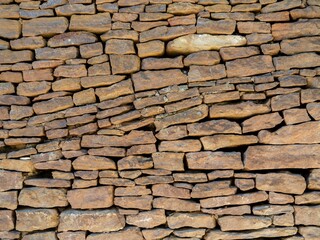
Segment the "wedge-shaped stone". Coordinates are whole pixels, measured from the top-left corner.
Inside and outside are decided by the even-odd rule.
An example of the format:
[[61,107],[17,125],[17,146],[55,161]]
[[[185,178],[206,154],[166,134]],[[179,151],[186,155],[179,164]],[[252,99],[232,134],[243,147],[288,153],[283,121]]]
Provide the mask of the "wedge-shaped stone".
[[100,88],[96,88],[95,92],[96,94],[99,98],[101,102],[107,100],[117,98],[117,97],[134,93],[132,84],[131,80],[125,80],[118,83],[116,83],[108,87]]
[[258,191],[258,192],[242,194],[232,195],[230,196],[216,197],[200,200],[201,207],[204,208],[214,208],[223,206],[234,205],[242,205],[266,201],[268,199],[268,195],[266,192],[262,191]]
[[0,37],[7,39],[18,39],[21,33],[21,25],[19,21],[15,20],[4,19],[0,19]]
[[320,206],[294,206],[295,212],[295,224],[300,225],[311,225],[320,226]]
[[112,206],[113,204],[113,186],[104,186],[102,187],[98,187],[83,189],[69,190],[67,194],[67,197],[68,201],[73,209],[88,209],[107,208]]
[[209,231],[205,237],[206,240],[214,240],[218,239],[223,240],[238,239],[242,239],[246,240],[248,239],[271,238],[275,238],[291,236],[295,235],[297,232],[297,228],[295,227],[288,227],[280,228],[274,227],[276,228],[270,228],[253,231],[247,232],[224,232],[217,230],[215,230]]
[[207,50],[218,50],[223,47],[242,46],[246,44],[246,38],[241,36],[231,35],[224,35],[218,36],[207,34],[190,34],[192,35],[183,36],[175,39],[167,44],[167,53],[172,55],[187,54]]
[[125,170],[142,169],[148,169],[153,167],[153,162],[151,158],[150,157],[136,156],[128,156],[126,157],[121,159],[117,161],[118,169],[119,170]]
[[134,84],[135,90],[136,91],[142,91],[152,89],[157,89],[177,84],[187,83],[187,77],[181,72],[182,71],[177,69],[173,69],[171,70],[149,71],[141,71],[132,75],[132,79]]
[[226,63],[227,72],[227,76],[230,77],[240,77],[256,75],[264,73],[266,73],[274,71],[275,69],[272,62],[272,56],[260,55],[259,56],[255,56],[243,59],[239,59],[232,61]]
[[261,205],[259,206],[254,206],[252,210],[254,215],[276,215],[286,213],[293,213],[294,211],[294,210],[293,206],[289,205]]
[[205,150],[209,150],[213,151],[222,148],[236,147],[246,145],[250,145],[254,144],[258,142],[258,138],[256,136],[250,135],[243,136],[239,135],[213,135],[215,136],[211,136],[203,137],[200,139],[203,145],[204,149]]
[[128,135],[121,136],[117,136],[95,135],[86,135],[82,137],[81,147],[88,147],[90,148],[93,147],[115,146],[113,147],[126,147],[134,145],[151,144],[155,143],[156,139],[151,131],[139,131],[133,130],[135,131],[131,131]]
[[270,191],[277,192],[293,194],[301,194],[305,191],[306,187],[306,183],[305,179],[301,175],[285,173],[269,173],[267,174],[257,174],[256,181],[256,188],[260,190]]
[[220,120],[214,120],[198,123],[187,124],[188,135],[191,136],[200,136],[218,134],[241,134],[241,128],[238,123],[227,120],[222,119]]
[[6,50],[0,50],[0,64],[9,64],[21,62],[25,62],[32,61],[33,59],[33,52],[29,50],[16,51]]
[[238,152],[220,152],[202,151],[204,152],[187,153],[186,156],[188,167],[189,169],[204,170],[228,169],[234,169],[234,170],[243,168],[243,165],[241,159],[241,154]]
[[117,210],[113,209],[109,209],[107,210],[69,210],[63,211],[60,215],[60,223],[58,229],[60,231],[73,231],[82,230],[86,231],[87,230],[91,232],[106,232],[117,231],[123,229],[125,225],[125,220],[124,216],[119,214]]
[[43,48],[40,48],[35,50],[36,59],[39,60],[55,60],[53,59],[61,60],[65,60],[69,59],[76,58],[78,54],[78,50],[76,47],[60,48],[52,48],[47,47]]
[[253,216],[249,216],[247,215],[245,216],[225,216],[221,217],[218,219],[218,223],[221,228],[222,231],[230,231],[249,230],[265,228],[269,227],[272,223],[272,219],[268,217]]
[[[320,124],[319,120],[314,122],[309,122],[293,125],[285,126],[281,128],[274,132],[265,131],[265,130],[259,132],[259,142],[266,144],[307,144],[320,143],[320,133],[319,135],[320,128]],[[309,130],[312,129],[312,131]]]
[[107,13],[100,13],[93,15],[72,15],[71,17],[69,29],[71,31],[85,31],[95,33],[103,33],[111,29],[111,20],[110,13],[106,12]]
[[303,195],[295,196],[295,204],[299,205],[314,204],[320,204],[320,192],[318,191],[311,191],[313,192],[304,193]]
[[200,204],[187,200],[172,198],[158,197],[160,198],[155,198],[153,201],[153,208],[159,208],[171,211],[184,212],[195,212],[200,211]]
[[285,54],[290,55],[305,52],[319,52],[320,50],[320,37],[305,37],[303,38],[302,38],[286,40],[281,41],[281,45],[280,43],[281,48],[281,52],[283,52]]
[[225,20],[213,20],[215,21],[205,18],[198,18],[196,28],[197,26],[197,33],[200,34],[224,34],[228,35],[233,33],[235,31],[236,25],[236,21],[234,20],[229,19]]
[[57,227],[59,223],[59,214],[57,210],[55,209],[24,209],[22,210],[16,210],[16,230],[21,231],[28,232],[53,228]]
[[320,145],[318,144],[304,145],[285,145],[281,146],[273,145],[253,146],[249,146],[244,158],[245,169],[250,170],[280,169],[293,169],[300,168],[304,169],[309,168],[320,168],[320,161],[318,157],[320,153]]
[[128,208],[144,210],[151,210],[152,208],[152,206],[153,196],[147,195],[142,195],[144,196],[135,197],[131,196],[127,197],[115,197],[114,200],[114,205],[124,208]]
[[300,21],[289,23],[276,23],[272,25],[272,34],[274,38],[274,41],[276,41],[284,39],[296,38],[306,36],[316,36],[320,34],[320,30],[318,26],[320,22],[320,20],[313,20],[309,21]]
[[187,123],[191,123],[196,122],[208,116],[208,106],[206,105],[199,105],[199,106],[186,110],[179,112],[175,114],[164,117],[165,118],[155,120],[155,124],[157,131],[158,131],[163,128],[173,125]]
[[171,197],[175,198],[190,199],[190,192],[188,189],[176,187],[168,184],[157,184],[152,186],[152,192],[153,196]]
[[203,228],[207,228],[211,229],[215,227],[216,226],[216,222],[214,216],[209,214],[197,213],[173,213],[173,214],[167,217],[168,224],[169,228],[174,229],[182,228],[182,227]]
[[[120,240],[144,240],[144,239],[140,230],[139,229],[139,228],[132,227],[128,227],[124,229],[116,232],[104,233],[96,234],[92,234],[88,235],[86,239],[89,240],[111,240],[115,239]],[[82,240],[84,239],[80,239],[78,240]],[[64,239],[67,240],[69,239]]]
[[109,159],[110,158],[96,156],[86,155],[82,155],[84,156],[80,156],[75,160],[74,160],[72,164],[74,169],[77,170],[101,170],[116,169],[116,165],[113,160]]
[[254,116],[244,121],[241,125],[242,125],[243,133],[258,131],[258,130],[265,129],[273,128],[282,122],[283,120],[279,113],[271,113],[269,114],[264,114],[256,116]]
[[42,35],[40,36],[50,37],[56,34],[62,33],[66,31],[68,27],[68,22],[67,18],[63,17],[45,17],[41,18],[36,18],[29,20],[24,20],[22,26],[22,32],[23,36],[35,36]]
[[2,170],[0,170],[0,190],[1,192],[14,189],[22,189],[23,181],[24,180],[21,172],[14,172]]
[[302,0],[282,0],[284,1],[277,2],[270,4],[269,4],[261,9],[262,14],[263,13],[276,12],[287,10],[294,8],[301,7],[302,2],[300,1]]
[[320,66],[320,57],[318,54],[314,53],[301,53],[296,55],[288,56],[284,56],[276,57],[273,59],[276,70],[288,70],[292,68],[308,68]]
[[70,32],[64,33],[57,35],[54,36],[48,40],[47,45],[50,47],[59,47],[76,46],[80,46],[78,45],[93,43],[97,41],[97,37],[92,33],[81,31],[77,31],[79,32]]
[[18,200],[19,201],[19,205],[32,207],[35,208],[47,208],[60,207],[64,207],[68,205],[68,202],[66,196],[66,191],[62,189],[56,189],[42,188],[35,187],[31,188],[23,188],[20,192]]
[[18,205],[18,200],[17,202],[18,195],[17,191],[8,191],[4,192],[0,192],[0,208],[11,209],[9,210],[14,210],[16,209]]
[[155,227],[166,223],[166,219],[165,212],[163,209],[155,209],[155,210],[140,212],[139,214],[135,215],[131,215],[127,216],[126,221],[126,223],[132,225],[142,228],[153,228]]
[[59,97],[46,101],[38,102],[34,104],[33,105],[34,112],[37,114],[43,114],[55,112],[60,111],[65,109],[70,108],[74,106],[74,104],[72,100],[72,97],[68,96],[69,97]]
[[210,107],[210,118],[226,118],[237,119],[246,118],[254,115],[266,113],[270,112],[271,110],[269,106],[265,104],[256,104],[252,102],[241,102],[243,103],[232,104],[218,105],[214,105]]

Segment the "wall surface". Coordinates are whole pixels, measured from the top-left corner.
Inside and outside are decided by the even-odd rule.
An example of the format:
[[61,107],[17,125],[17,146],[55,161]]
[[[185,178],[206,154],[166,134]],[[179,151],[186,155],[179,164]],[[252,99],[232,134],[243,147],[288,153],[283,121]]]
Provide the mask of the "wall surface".
[[261,239],[320,240],[320,54],[320,0],[52,0],[42,1],[20,0],[0,0],[0,239],[47,240],[102,240],[205,239],[210,240]]

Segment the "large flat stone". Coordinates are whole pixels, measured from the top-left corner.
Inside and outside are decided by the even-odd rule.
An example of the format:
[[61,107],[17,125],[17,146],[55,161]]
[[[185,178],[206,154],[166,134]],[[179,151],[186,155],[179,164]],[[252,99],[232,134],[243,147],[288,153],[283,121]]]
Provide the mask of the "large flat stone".
[[60,223],[57,231],[73,231],[82,230],[86,231],[87,230],[91,232],[108,232],[117,231],[123,229],[125,225],[125,220],[124,216],[119,214],[117,210],[113,209],[106,210],[87,210],[89,211],[81,210],[69,210],[63,211],[60,215]]
[[185,227],[198,228],[207,228],[211,229],[215,227],[216,223],[215,219],[212,215],[201,213],[175,213],[167,217],[168,225],[171,229],[176,229]]
[[320,226],[320,206],[294,206],[295,212],[295,224],[300,225],[311,225]]
[[244,161],[245,169],[250,170],[282,169],[297,169],[320,168],[320,160],[318,157],[320,153],[320,144],[300,145],[285,145],[281,146],[273,145],[249,146],[245,154]]
[[110,13],[106,12],[104,13],[100,13],[93,15],[72,15],[70,21],[69,30],[72,31],[86,31],[94,33],[103,33],[111,29],[111,20]]
[[[122,240],[144,240],[144,239],[140,230],[138,229],[140,228],[132,227],[128,227],[124,229],[116,232],[103,233],[93,234],[88,235],[86,239],[89,240],[115,240],[113,239]],[[64,240],[68,240],[70,239],[66,239]]]
[[137,215],[135,215],[127,216],[126,221],[126,223],[132,225],[142,228],[153,228],[155,227],[166,223],[166,219],[165,212],[163,209],[153,209],[155,210],[139,212]]
[[198,123],[187,124],[188,135],[191,136],[201,136],[217,134],[241,134],[241,128],[238,123],[227,120],[221,119],[217,120],[214,120]]
[[218,134],[220,135],[209,136],[203,137],[200,139],[203,145],[204,149],[205,150],[209,150],[213,151],[221,148],[225,148],[236,147],[246,145],[250,145],[254,144],[258,142],[258,138],[256,136],[252,135],[244,135],[246,136],[238,135],[231,135]]
[[80,31],[76,31],[78,32],[69,32],[56,35],[49,39],[47,43],[48,47],[60,47],[75,46],[79,46],[85,44],[93,43],[97,41],[98,40],[95,34],[88,32]]
[[273,60],[276,70],[288,70],[292,68],[308,68],[320,66],[320,57],[318,54],[314,53],[301,53],[296,55],[288,56],[283,56],[275,57]]
[[219,36],[207,34],[190,34],[192,35],[183,36],[175,39],[171,41],[167,44],[167,53],[172,55],[187,54],[200,51],[209,50],[218,50],[223,47],[242,46],[246,44],[246,38],[241,36],[231,35],[219,35]]
[[14,51],[8,50],[0,50],[0,64],[9,64],[21,62],[25,62],[32,61],[33,59],[33,52],[29,50]]
[[281,52],[285,54],[290,55],[305,52],[319,52],[320,46],[320,37],[304,37],[302,38],[286,40],[281,41],[280,45],[281,47]]
[[247,216],[225,216],[218,218],[218,223],[221,228],[222,231],[231,231],[248,230],[265,228],[269,227],[272,223],[272,219],[268,217],[254,216],[249,216],[245,215]]
[[52,36],[56,34],[62,33],[66,31],[68,27],[68,19],[64,17],[44,17],[40,18],[36,18],[29,20],[24,20],[22,26],[22,32],[23,36],[36,36],[40,35],[43,36],[48,37]]
[[183,212],[193,212],[200,211],[200,204],[196,203],[191,201],[173,198],[172,198],[158,197],[160,198],[155,198],[153,201],[153,208],[159,208],[172,211]]
[[80,156],[74,160],[72,164],[74,169],[77,170],[103,170],[116,169],[116,165],[114,161],[108,158],[104,157],[87,155],[82,155],[84,156]]

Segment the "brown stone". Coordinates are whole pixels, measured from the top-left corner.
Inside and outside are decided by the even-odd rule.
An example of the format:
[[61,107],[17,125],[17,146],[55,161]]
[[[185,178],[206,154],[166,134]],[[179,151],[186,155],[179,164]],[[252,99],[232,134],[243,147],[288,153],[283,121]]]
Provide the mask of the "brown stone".
[[134,42],[131,40],[112,39],[111,39],[107,41],[106,42],[105,49],[105,53],[108,54],[135,54]]
[[109,75],[105,75],[103,76],[96,76],[82,77],[81,80],[81,86],[85,88],[95,87],[108,86],[121,81],[125,79],[125,76],[119,76],[113,75],[107,76]]
[[135,215],[127,216],[126,221],[126,223],[132,225],[143,228],[153,228],[155,227],[166,223],[166,220],[165,211],[161,209],[156,209],[150,211],[140,212],[139,214]]
[[63,211],[60,215],[60,223],[58,229],[60,231],[68,231],[87,230],[91,232],[108,232],[117,231],[123,229],[125,225],[125,220],[123,216],[119,214],[117,210],[113,209],[109,209],[107,210],[67,210]]
[[146,229],[142,230],[143,237],[147,240],[162,239],[170,235],[170,234],[174,231],[168,228],[155,228],[153,229]]
[[268,105],[262,104],[256,104],[252,102],[244,102],[242,103],[235,104],[215,105],[211,106],[210,111],[210,118],[228,118],[237,119],[246,118],[254,115],[266,113],[270,112],[270,108]]
[[62,16],[68,16],[84,14],[95,14],[95,5],[93,4],[88,5],[80,4],[64,4],[66,5],[59,6],[55,8],[56,14]]
[[65,60],[69,59],[76,58],[78,54],[78,51],[76,47],[58,48],[52,48],[47,47],[43,48],[40,48],[35,50],[35,55],[37,60],[55,60],[53,59],[61,60]]
[[187,127],[184,125],[179,125],[177,126],[173,126],[166,128],[160,130],[156,135],[157,138],[161,140],[176,140],[187,136]]
[[272,128],[276,126],[282,122],[283,120],[279,113],[272,113],[268,114],[265,114],[257,116],[254,116],[242,122],[242,125],[243,133],[252,132],[257,131],[263,129],[267,129]]
[[268,195],[266,192],[262,191],[258,191],[258,192],[249,193],[233,195],[220,197],[215,197],[211,198],[203,199],[200,200],[201,207],[206,208],[214,208],[223,206],[234,205],[241,205],[267,201],[266,200],[268,199]]
[[298,93],[289,93],[291,94],[280,95],[276,96],[271,99],[271,107],[273,111],[278,111],[288,109],[294,107],[300,106],[300,94]]
[[10,45],[12,49],[17,50],[29,49],[31,50],[43,47],[45,47],[46,43],[43,37],[39,36],[37,37],[28,37],[22,38],[15,40],[10,41]]
[[311,226],[302,226],[300,227],[299,228],[299,232],[303,237],[305,239],[316,240],[316,237],[317,239],[320,233],[320,229],[319,227]]
[[35,208],[47,208],[60,207],[64,207],[68,205],[68,202],[66,196],[66,191],[61,189],[56,189],[40,188],[34,187],[32,188],[26,188],[22,189],[19,195],[18,202],[19,200],[19,205],[32,207]]
[[118,83],[116,83],[108,87],[101,88],[97,88],[95,92],[98,97],[99,97],[100,101],[103,101],[116,98],[120,96],[131,94],[133,93],[133,89],[131,80],[125,80]]
[[2,170],[0,170],[0,190],[1,192],[13,189],[22,189],[23,181],[23,177],[21,172],[14,172]]
[[200,204],[187,200],[185,200],[173,198],[158,197],[153,200],[153,208],[159,208],[171,211],[182,212],[196,212],[200,210]]
[[140,145],[132,146],[131,148],[127,149],[127,155],[133,155],[146,154],[150,154],[156,152],[157,152],[155,144],[148,144],[144,145]]
[[43,178],[37,178],[33,179],[26,179],[24,182],[24,184],[37,187],[52,188],[67,188],[71,186],[70,181],[66,180],[59,179]]
[[214,21],[209,19],[203,18],[198,18],[196,28],[197,26],[197,33],[200,34],[227,34],[225,35],[231,34],[235,31],[236,25],[236,21],[230,19]]
[[109,159],[110,158],[95,156],[85,155],[79,157],[75,160],[74,160],[72,164],[74,169],[77,170],[101,170],[116,169],[116,166],[113,160]]
[[170,26],[187,25],[195,25],[196,23],[196,19],[195,14],[189,14],[191,15],[181,16],[175,16],[171,18],[168,19],[169,24]]
[[[25,62],[32,61],[33,59],[33,55],[32,51],[28,50],[17,51],[5,50],[0,50],[0,64],[8,64],[22,62],[27,61]],[[13,75],[13,73],[10,73],[10,75]],[[2,77],[4,77],[2,72]]]
[[176,152],[193,152],[200,151],[202,147],[200,141],[198,140],[178,140],[174,141],[162,141],[157,149],[161,152],[169,151]]
[[213,214],[217,216],[231,215],[240,216],[246,214],[251,214],[251,209],[249,205],[242,205],[244,206],[226,207],[214,209],[206,209],[202,208],[201,211],[205,213],[208,213]]
[[131,227],[127,227],[122,230],[116,232],[106,233],[96,234],[92,234],[88,235],[87,239],[90,240],[110,240],[114,239],[121,240],[143,240],[142,234],[139,228]]
[[21,25],[19,21],[15,20],[4,19],[0,19],[0,37],[8,39],[18,39],[21,33]]
[[320,207],[318,206],[294,206],[295,212],[295,224],[298,225],[311,225],[320,226],[320,216],[319,218],[320,212]]
[[57,227],[59,223],[59,215],[57,210],[55,209],[25,209],[21,210],[16,210],[16,230],[21,231],[28,232],[40,230],[43,230]]
[[303,104],[307,103],[314,102],[320,99],[320,94],[319,96],[320,90],[318,89],[304,89],[302,90],[301,91],[301,103]]
[[165,47],[164,42],[157,40],[153,40],[155,41],[151,41],[144,43],[139,43],[136,45],[138,50],[138,56],[141,58],[150,57],[161,56],[163,55],[165,51]]
[[226,75],[225,66],[222,64],[218,64],[220,65],[208,66],[198,66],[194,65],[190,66],[190,69],[188,73],[188,82],[206,81],[211,80],[215,80],[220,79],[226,77]]
[[290,11],[290,13],[291,17],[295,20],[301,18],[319,18],[320,16],[320,10],[319,6],[309,6],[303,9],[295,9]]
[[40,18],[36,18],[29,20],[24,20],[22,26],[22,32],[23,36],[35,36],[39,35],[47,37],[53,36],[53,35],[65,32],[67,30],[68,26],[68,21],[66,18],[62,17],[44,17]]
[[52,90],[55,91],[77,91],[81,90],[80,79],[78,78],[62,78],[64,79],[54,81],[52,84]]
[[110,30],[100,36],[101,40],[104,41],[111,39],[122,39],[133,40],[134,42],[138,42],[139,36],[139,35],[136,31],[130,30]]
[[71,17],[69,29],[71,31],[86,31],[94,33],[103,33],[111,29],[111,20],[110,13],[105,12],[107,13],[100,13],[93,15],[72,15]]
[[0,95],[10,94],[14,94],[15,92],[15,88],[13,84],[11,83],[0,83]]
[[294,200],[293,196],[286,194],[271,192],[269,192],[269,203],[272,204],[282,204],[293,203],[294,201]]
[[294,208],[290,205],[262,205],[258,206],[254,206],[252,210],[254,215],[259,215],[268,216],[281,214],[286,213],[292,213],[294,212]]
[[86,236],[86,233],[83,231],[78,231],[76,232],[62,232],[57,234],[58,239],[61,240],[85,240]]
[[24,81],[28,81],[26,82],[33,81],[45,81],[43,80],[52,81],[53,79],[52,70],[50,69],[41,69],[37,70],[31,70],[23,71],[23,77]]
[[172,115],[167,116],[161,119],[157,119],[155,122],[156,129],[159,130],[166,127],[173,125],[179,124],[196,122],[204,118],[208,115],[208,107],[205,105],[199,105],[199,106],[186,110],[177,113]]
[[215,136],[211,136],[203,137],[200,139],[203,145],[204,149],[205,150],[209,150],[213,151],[222,148],[236,147],[244,145],[250,145],[254,144],[258,142],[258,138],[256,136],[250,135],[243,136],[239,135],[213,135]]
[[173,68],[183,68],[182,56],[178,56],[180,57],[172,58],[160,58],[162,59],[156,58],[146,58],[142,60],[142,64],[141,69],[146,70],[157,70]]
[[215,103],[224,102],[228,102],[241,99],[240,98],[240,92],[238,91],[232,91],[223,93],[218,93],[208,94],[204,95],[204,103]]
[[320,193],[316,191],[312,191],[314,192],[304,193],[303,195],[295,196],[295,204],[299,205],[306,204],[319,204],[320,202],[319,198]]
[[7,210],[0,210],[0,220],[1,224],[0,227],[0,231],[9,231],[14,229],[14,222],[13,211]]
[[83,77],[87,76],[87,70],[84,64],[77,64],[73,65],[62,65],[55,68],[54,72],[54,76],[57,77],[68,77],[72,78]]
[[172,171],[182,171],[184,170],[184,166],[183,161],[184,155],[183,153],[179,153],[161,152],[157,152],[152,154],[152,158],[154,163],[154,167],[157,168],[164,169]]
[[[138,21],[134,21],[131,23],[131,27],[136,31],[140,32],[152,29],[152,28],[162,26],[167,26],[168,24],[168,22],[166,21],[155,21],[149,22],[143,21],[145,22]],[[173,18],[168,19],[169,20]]]
[[301,194],[305,191],[306,187],[306,182],[304,178],[300,175],[284,173],[269,173],[267,174],[257,174],[256,181],[256,188],[260,190],[272,191],[276,192],[294,194]]
[[16,209],[18,205],[18,200],[17,202],[18,195],[17,191],[8,191],[4,192],[0,192],[0,207],[3,208],[7,209],[14,210]]
[[[21,72],[14,72],[4,71],[6,72],[1,72],[0,77],[1,80],[5,82],[19,83],[23,81],[22,75]],[[12,53],[14,55],[18,52],[16,51],[12,51],[10,55],[10,51],[4,51],[6,52],[3,56],[9,57]],[[1,53],[3,54],[5,52],[1,52],[0,50],[0,55]],[[31,57],[32,59],[32,55],[31,53]],[[18,53],[17,55],[19,55]]]
[[176,229],[184,227],[201,228],[207,228],[211,229],[215,227],[216,223],[214,218],[212,215],[200,213],[175,213],[167,217],[168,225],[171,229]]
[[261,12],[264,13],[275,12],[292,9],[292,8],[301,7],[302,3],[301,0],[285,0],[281,2],[277,2],[275,3],[269,4],[261,9]]
[[181,15],[196,14],[204,10],[204,7],[201,5],[194,4],[186,2],[175,2],[177,3],[170,4],[168,7],[167,12],[176,15]]
[[235,47],[221,48],[219,52],[223,60],[228,61],[226,60],[231,60],[239,58],[244,58],[256,55],[258,55],[260,52],[258,48],[254,46],[249,46],[251,47]]
[[231,195],[235,194],[237,190],[238,189],[234,187],[230,187],[231,182],[229,181],[212,181],[214,182],[203,183],[199,183],[195,185],[192,189],[191,196],[193,198],[204,198],[220,196]]
[[302,53],[291,56],[275,57],[274,62],[276,70],[287,70],[293,68],[306,68],[315,67],[319,66],[319,62],[320,58],[316,53]]
[[118,5],[123,7],[128,6],[133,6],[143,4],[148,4],[149,2],[149,0],[119,0],[118,3]]
[[271,218],[267,217],[249,216],[224,216],[219,218],[218,219],[218,223],[220,226],[222,231],[234,231],[245,230],[258,229],[265,228],[269,227],[272,223],[272,222]]
[[140,58],[134,55],[110,55],[110,59],[111,63],[112,71],[113,74],[127,74],[136,72],[140,70]]
[[171,176],[161,176],[154,175],[156,176],[152,176],[140,177],[136,179],[135,178],[135,183],[139,185],[150,185],[166,183],[172,183],[173,181],[173,177]]
[[48,40],[47,45],[50,47],[57,47],[76,46],[80,46],[78,45],[93,43],[97,41],[97,37],[92,33],[80,31],[76,32],[70,32],[64,33],[57,35],[54,36]]
[[128,156],[126,157],[121,159],[117,161],[118,169],[119,170],[138,169],[146,169],[151,168],[153,167],[153,163],[151,158],[150,157],[136,156]]
[[239,22],[238,21],[237,26],[239,33],[245,34],[258,33],[270,33],[271,29],[271,25],[269,23],[259,22]]
[[185,66],[196,65],[214,65],[219,63],[220,61],[220,56],[218,52],[214,51],[202,51],[194,53],[193,53],[184,58],[184,64]]
[[318,169],[313,169],[313,171],[312,169],[308,178],[308,189],[316,190],[320,190],[320,182],[319,178],[320,174],[320,170]]
[[221,119],[223,120],[215,120],[199,123],[188,124],[187,126],[188,130],[188,135],[193,136],[214,135],[212,134],[226,133],[226,134],[230,133],[239,134],[241,133],[241,129],[239,125],[235,122],[227,121],[229,120],[225,120]]
[[189,170],[190,169],[204,170],[225,169],[242,169],[243,165],[241,159],[240,153],[236,152],[220,152],[202,151],[204,152],[188,153],[186,155],[187,162]]
[[145,186],[135,186],[131,187],[117,187],[115,190],[115,196],[136,196],[147,195],[151,194],[151,190],[146,188]]
[[188,199],[192,198],[190,196],[190,191],[187,189],[175,187],[171,185],[167,184],[157,184],[152,186],[152,192],[153,196],[169,197],[175,198]]
[[152,203],[153,197],[149,195],[142,195],[144,196],[135,197],[129,196],[131,197],[115,197],[114,200],[114,205],[124,208],[130,208],[144,210],[150,210],[152,209],[151,205]]
[[71,171],[71,161],[67,160],[55,160],[57,161],[53,161],[43,162],[37,163],[34,165],[35,169],[40,170],[52,170],[67,171]]
[[99,187],[83,189],[75,190],[69,190],[67,194],[68,201],[71,205],[73,209],[88,209],[107,208],[112,206],[113,204],[113,187],[111,186],[105,186],[103,187]]
[[286,53],[284,54],[290,55],[305,52],[313,52],[318,50],[319,48],[319,37],[303,37],[305,38],[301,38],[289,40],[285,40],[281,41],[281,52]]
[[[0,18],[11,18],[18,19],[19,17],[19,5],[15,4],[11,4],[9,5],[1,5],[0,10]],[[6,1],[4,1],[3,4],[6,4]],[[7,3],[9,3],[8,1]]]
[[168,13],[140,13],[139,16],[140,21],[158,21],[165,20],[173,16],[172,14]]
[[74,105],[71,97],[60,97],[46,101],[38,102],[34,104],[33,105],[34,112],[37,114],[42,114],[55,112],[59,111],[72,107]]
[[33,97],[38,95],[48,93],[51,88],[51,83],[49,83],[45,81],[40,81],[42,82],[26,82],[20,83],[17,87],[17,94],[22,96]]

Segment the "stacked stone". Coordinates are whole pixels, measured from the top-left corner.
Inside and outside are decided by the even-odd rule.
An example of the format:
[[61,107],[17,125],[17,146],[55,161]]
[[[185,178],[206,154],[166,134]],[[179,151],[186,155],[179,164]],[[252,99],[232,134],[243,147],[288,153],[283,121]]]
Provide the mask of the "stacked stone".
[[261,239],[320,240],[320,55],[320,0],[69,0],[32,1],[28,0],[0,0],[0,239],[47,240],[90,240],[219,239]]

